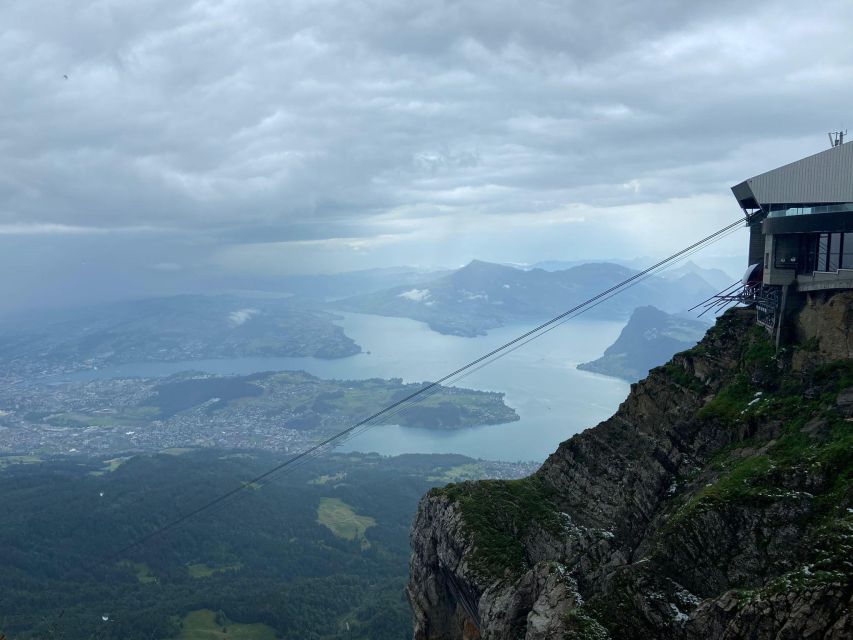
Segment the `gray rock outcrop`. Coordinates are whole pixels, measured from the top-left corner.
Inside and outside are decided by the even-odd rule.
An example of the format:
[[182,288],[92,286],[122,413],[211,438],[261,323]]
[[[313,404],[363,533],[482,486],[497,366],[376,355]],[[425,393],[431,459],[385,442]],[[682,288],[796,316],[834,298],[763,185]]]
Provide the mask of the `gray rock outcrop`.
[[412,530],[409,595],[415,618],[414,640],[499,639],[757,639],[818,638],[833,640],[853,637],[853,490],[851,486],[853,367],[850,358],[850,300],[843,294],[810,301],[796,319],[802,344],[777,355],[750,310],[729,311],[699,344],[636,384],[612,418],[562,443],[534,476],[520,481],[463,483],[434,490],[422,499]]

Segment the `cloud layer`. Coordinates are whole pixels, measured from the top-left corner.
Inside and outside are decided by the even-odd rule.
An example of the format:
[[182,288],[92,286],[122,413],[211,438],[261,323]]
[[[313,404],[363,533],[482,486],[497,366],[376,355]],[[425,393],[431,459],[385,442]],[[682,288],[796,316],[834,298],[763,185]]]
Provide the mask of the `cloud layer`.
[[[163,244],[163,238],[185,248],[148,264],[184,265],[188,256],[200,267],[259,271],[330,270],[399,261],[450,263],[472,257],[479,247],[518,261],[629,250],[639,228],[651,243],[634,253],[651,253],[694,236],[697,223],[670,225],[656,211],[707,216],[697,225],[711,230],[738,214],[726,189],[733,182],[824,147],[825,131],[839,127],[853,102],[853,4],[840,0],[813,5],[798,2],[560,1],[296,1],[283,3],[256,0],[180,1],[56,0],[38,3],[16,0],[6,4],[0,35],[0,243],[19,236],[101,234],[103,243]],[[547,235],[565,234],[560,256]]]

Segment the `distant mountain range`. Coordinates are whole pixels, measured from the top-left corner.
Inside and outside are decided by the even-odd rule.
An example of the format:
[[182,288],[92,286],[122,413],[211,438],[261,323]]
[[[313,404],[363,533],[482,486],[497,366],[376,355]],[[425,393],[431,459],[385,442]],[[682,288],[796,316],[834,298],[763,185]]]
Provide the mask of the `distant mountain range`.
[[312,299],[326,300],[344,298],[378,291],[396,286],[410,285],[444,276],[452,270],[421,269],[413,267],[388,267],[338,273],[310,275],[288,276],[276,282],[276,287],[291,294]]
[[599,373],[628,380],[634,382],[646,377],[650,369],[667,362],[674,354],[692,347],[703,337],[710,325],[700,321],[668,314],[652,306],[643,306],[635,310],[617,340],[605,350],[603,356],[593,361],[578,365],[578,369]]
[[[37,315],[24,320],[7,318],[0,330],[0,363],[2,371],[42,375],[138,361],[169,361],[237,357],[300,356],[335,358],[359,353],[359,347],[333,322],[335,309],[409,318],[426,322],[434,331],[471,337],[504,324],[542,319],[560,313],[638,272],[616,263],[581,264],[565,270],[523,269],[476,260],[456,271],[425,271],[407,267],[369,270],[342,274],[292,277],[281,281],[279,291],[221,295],[183,295],[113,303]],[[625,320],[636,307],[651,304],[670,312],[682,310],[720,290],[718,273],[688,264],[661,277],[650,277],[590,310],[588,317]]]
[[688,261],[681,266],[662,272],[661,277],[669,281],[677,280],[686,276],[697,277],[713,287],[716,291],[720,291],[732,285],[737,279],[720,269],[708,268],[703,268],[691,261]]
[[[334,304],[337,309],[388,316],[407,317],[427,323],[433,330],[447,334],[466,336],[480,335],[490,329],[514,322],[541,319],[560,313],[639,272],[624,266],[611,263],[588,263],[557,271],[538,269],[525,270],[509,266],[479,261],[474,261],[459,270],[420,284],[399,286],[374,293],[349,297]],[[715,293],[719,288],[705,280],[695,269],[687,269],[682,273],[661,277],[655,276],[644,279],[612,298],[591,309],[586,316],[601,319],[625,319],[638,306],[651,304],[670,312],[682,311]]]
[[[733,283],[735,278],[722,269],[701,267],[692,261],[688,261],[681,265],[660,273],[661,277],[668,280],[674,280],[688,274],[695,274],[719,291]],[[560,261],[552,260],[539,262],[520,268],[531,269],[541,269],[547,271],[560,271],[588,263],[589,261],[578,260],[574,261]],[[602,262],[612,263],[633,269],[642,270],[655,263],[655,259],[647,257],[645,258],[634,258],[626,260],[613,259],[603,260]]]

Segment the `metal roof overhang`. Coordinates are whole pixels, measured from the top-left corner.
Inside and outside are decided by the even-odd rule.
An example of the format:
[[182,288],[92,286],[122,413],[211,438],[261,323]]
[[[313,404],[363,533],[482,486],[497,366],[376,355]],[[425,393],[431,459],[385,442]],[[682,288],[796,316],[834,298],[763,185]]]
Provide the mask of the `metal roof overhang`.
[[733,187],[732,191],[743,208],[755,208],[759,205],[777,204],[822,203],[830,203],[853,202],[853,141],[829,149],[751,178]]
[[732,191],[738,201],[739,205],[744,209],[756,209],[760,206],[747,182],[747,180],[732,187]]

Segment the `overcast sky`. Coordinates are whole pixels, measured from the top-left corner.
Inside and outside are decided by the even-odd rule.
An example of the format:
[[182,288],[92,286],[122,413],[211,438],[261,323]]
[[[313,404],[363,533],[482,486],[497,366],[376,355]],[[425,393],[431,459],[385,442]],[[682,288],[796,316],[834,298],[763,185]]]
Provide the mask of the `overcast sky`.
[[[59,301],[170,292],[296,272],[326,272],[395,264],[454,266],[474,258],[509,262],[665,255],[736,218],[740,212],[728,189],[732,183],[829,146],[825,133],[853,120],[853,2],[641,0],[577,1],[358,1],[5,0],[0,17],[0,310]],[[709,257],[743,253],[743,234],[710,250]]]

